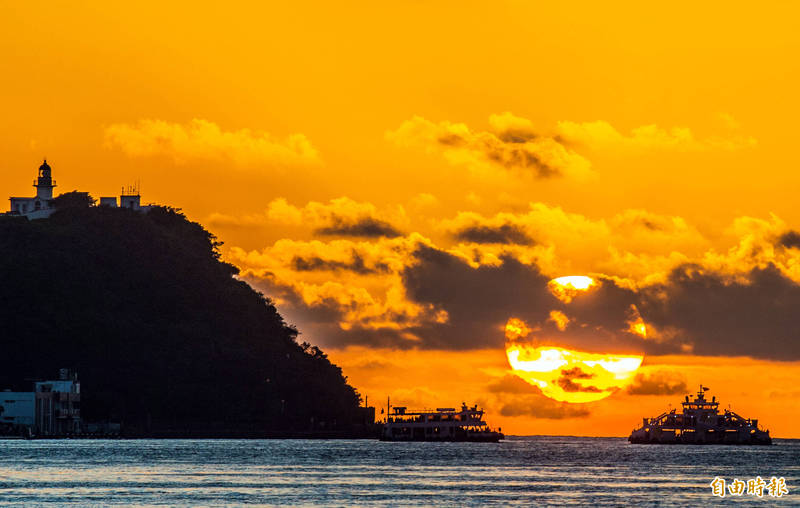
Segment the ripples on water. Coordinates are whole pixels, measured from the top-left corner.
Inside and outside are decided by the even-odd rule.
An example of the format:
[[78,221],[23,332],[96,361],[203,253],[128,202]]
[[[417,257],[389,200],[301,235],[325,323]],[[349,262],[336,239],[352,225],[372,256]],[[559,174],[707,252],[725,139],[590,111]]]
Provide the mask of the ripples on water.
[[[800,503],[800,440],[776,440],[772,447],[679,446],[631,445],[619,438],[530,437],[509,439],[500,443],[387,443],[365,440],[308,441],[304,440],[76,440],[0,441],[0,502],[27,506],[106,505],[323,505],[517,505],[705,505],[717,503],[794,505]],[[767,497],[712,498],[709,483],[714,477],[748,479],[759,475],[767,481],[772,476],[785,477],[790,494],[780,499]]]

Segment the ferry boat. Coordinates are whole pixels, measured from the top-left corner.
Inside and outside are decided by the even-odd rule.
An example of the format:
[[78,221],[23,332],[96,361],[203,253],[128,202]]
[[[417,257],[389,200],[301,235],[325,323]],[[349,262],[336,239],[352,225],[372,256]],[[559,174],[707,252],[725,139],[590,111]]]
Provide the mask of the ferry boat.
[[459,412],[454,408],[439,408],[435,410],[410,410],[406,407],[392,407],[393,412],[388,415],[380,435],[381,441],[458,441],[497,442],[505,437],[500,430],[491,430],[483,419],[484,411],[476,406],[469,407],[463,403]]
[[748,445],[771,445],[769,431],[758,428],[758,419],[747,419],[726,408],[722,414],[718,409],[719,403],[714,396],[710,401],[705,398],[705,391],[710,389],[701,385],[696,397],[690,401],[688,394],[682,404],[683,408],[682,413],[678,413],[673,409],[654,418],[643,418],[643,426],[634,430],[629,437],[629,442],[637,444],[725,444]]

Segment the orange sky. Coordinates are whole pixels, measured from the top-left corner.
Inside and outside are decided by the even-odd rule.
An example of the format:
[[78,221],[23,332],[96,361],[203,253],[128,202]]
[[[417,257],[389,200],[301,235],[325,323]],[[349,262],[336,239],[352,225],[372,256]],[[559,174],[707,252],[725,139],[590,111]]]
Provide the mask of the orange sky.
[[[625,435],[642,416],[655,416],[684,394],[634,395],[623,389],[603,401],[559,407],[509,381],[502,326],[512,316],[535,321],[549,311],[539,291],[550,278],[581,273],[604,279],[607,291],[585,308],[560,307],[576,326],[595,327],[598,335],[571,336],[569,327],[557,338],[593,350],[639,348],[646,357],[639,373],[666,392],[683,383],[690,391],[701,382],[742,414],[756,417],[778,437],[800,437],[796,384],[800,381],[800,285],[800,213],[795,196],[800,186],[794,122],[800,111],[797,6],[789,2],[757,7],[744,3],[674,3],[667,7],[637,3],[413,2],[394,4],[138,2],[132,7],[109,6],[106,2],[33,2],[0,6],[0,151],[0,186],[8,196],[26,196],[42,156],[51,163],[59,191],[86,190],[96,196],[117,194],[121,186],[141,181],[144,201],[178,206],[225,241],[224,257],[242,268],[244,278],[271,297],[308,340],[324,347],[371,403],[391,395],[398,404],[440,406],[480,400],[506,432],[532,434]],[[652,333],[638,344],[613,323],[633,302]]]

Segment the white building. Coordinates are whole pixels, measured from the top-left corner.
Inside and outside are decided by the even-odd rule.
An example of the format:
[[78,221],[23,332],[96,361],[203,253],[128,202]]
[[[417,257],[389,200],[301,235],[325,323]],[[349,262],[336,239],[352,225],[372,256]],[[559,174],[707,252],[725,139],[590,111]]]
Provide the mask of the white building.
[[[15,215],[24,216],[30,219],[48,218],[55,210],[53,202],[53,189],[57,184],[52,178],[52,169],[45,160],[39,168],[38,176],[33,185],[37,190],[37,195],[31,198],[21,197],[10,197],[10,210],[7,215]],[[142,206],[138,185],[123,188],[118,203],[116,197],[100,197],[100,206],[121,207],[146,212],[151,206]]]
[[59,379],[36,382],[32,392],[18,392],[4,391],[0,392],[0,433],[7,432],[15,433],[23,430],[28,435],[51,436],[61,436],[81,433],[80,402],[80,384],[75,373],[66,368],[59,371]]
[[141,206],[141,202],[140,193],[138,185],[126,187],[128,188],[123,187],[121,193],[119,200],[119,204],[117,204],[117,199],[114,197],[101,197],[99,205],[113,207],[127,208],[139,211],[145,211],[149,210],[150,206]]
[[38,176],[33,185],[37,190],[37,195],[31,198],[15,197],[10,197],[10,214],[15,215],[22,215],[32,219],[47,218],[54,212],[53,199],[53,189],[57,183],[52,179],[50,167],[44,159],[43,164],[39,167]]
[[81,432],[80,413],[80,383],[77,378],[77,374],[68,369],[60,369],[58,380],[42,381],[35,383],[35,428],[37,433],[41,435],[64,435],[77,433]]
[[22,392],[2,391],[0,394],[0,426],[15,427],[22,426],[33,427],[35,418],[35,392]]

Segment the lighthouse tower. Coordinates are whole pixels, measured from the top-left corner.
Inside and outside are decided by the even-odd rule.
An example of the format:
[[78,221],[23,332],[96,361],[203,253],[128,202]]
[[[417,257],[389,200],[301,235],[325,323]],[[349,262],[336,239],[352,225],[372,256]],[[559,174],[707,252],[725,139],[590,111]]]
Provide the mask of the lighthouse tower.
[[37,219],[49,217],[55,210],[53,203],[53,188],[57,185],[52,178],[52,173],[51,168],[45,159],[38,171],[38,176],[33,185],[37,190],[36,196],[31,198],[25,197],[10,197],[11,206],[8,214],[25,216],[31,219]]
[[40,167],[39,167],[37,180],[34,182],[34,186],[37,190],[37,198],[44,201],[48,201],[53,199],[53,189],[56,185],[51,176],[51,168],[47,163],[46,158]]

